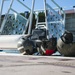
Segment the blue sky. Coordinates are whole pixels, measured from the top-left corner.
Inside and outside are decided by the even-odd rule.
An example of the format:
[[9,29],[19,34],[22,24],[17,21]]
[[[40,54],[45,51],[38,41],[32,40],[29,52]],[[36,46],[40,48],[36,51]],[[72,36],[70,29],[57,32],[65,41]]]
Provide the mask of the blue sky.
[[[58,5],[62,7],[66,10],[67,9],[73,9],[73,6],[75,6],[75,0],[54,0]],[[25,8],[16,1],[18,0],[14,0],[14,3],[12,7],[13,8],[19,12],[23,12],[27,10],[26,8]],[[43,0],[35,0],[35,10],[42,9],[43,9],[44,5],[43,4]],[[10,3],[10,0],[6,1],[5,1],[4,5],[5,5],[3,9],[3,13],[6,13],[8,7]],[[32,0],[23,0],[25,1],[21,0],[19,1],[21,1],[29,7],[31,8],[31,6]],[[46,0],[48,4],[50,4],[53,8],[57,7],[50,1],[52,0]],[[1,6],[1,1],[3,0],[0,0],[0,4]]]

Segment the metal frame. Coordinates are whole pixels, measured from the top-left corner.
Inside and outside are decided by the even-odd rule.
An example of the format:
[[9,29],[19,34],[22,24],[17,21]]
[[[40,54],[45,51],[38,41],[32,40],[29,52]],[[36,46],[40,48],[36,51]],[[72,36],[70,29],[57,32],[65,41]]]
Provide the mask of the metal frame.
[[[62,14],[63,12],[64,16],[63,22],[61,16],[56,13],[53,8],[46,3],[46,0],[42,0],[44,1],[44,10],[40,10],[45,12],[45,22],[38,22],[38,18],[37,17],[37,22],[36,27],[37,29],[37,25],[42,24],[42,25],[45,24],[47,26],[45,27],[47,31],[48,31],[49,30],[48,25],[47,18],[47,14],[46,9],[47,11],[46,5],[56,14],[57,14],[60,19],[61,17],[61,21],[48,22],[51,23],[55,23],[62,22],[65,26],[65,13],[62,9],[61,11],[61,7],[53,0],[51,0],[58,8],[61,12]],[[35,0],[32,0],[32,5],[31,9],[20,1],[21,0],[17,0],[17,1],[29,10],[30,10],[30,16],[28,20],[24,17],[23,18],[27,20],[25,31],[23,32],[23,36],[26,31],[28,26],[29,23],[29,27],[28,34],[31,34],[32,22],[33,17],[33,13],[37,12],[35,11],[34,10]],[[7,17],[10,11],[11,10],[16,13],[20,15],[18,12],[13,9],[12,10],[12,5],[14,1],[15,0],[11,0],[11,2],[8,10],[3,21],[1,26],[0,33],[1,33],[4,27],[5,23],[7,19]],[[2,10],[3,6],[4,0],[2,1],[2,5],[0,13],[0,21],[1,19]],[[47,33],[46,35],[47,37],[48,40],[49,38],[48,32]],[[38,11],[40,11],[39,9]]]
[[1,24],[1,18],[2,12],[4,1],[4,0],[1,1],[0,12],[0,26]]
[[[38,28],[39,23],[40,25],[44,25],[45,23],[46,27],[45,27],[47,31],[46,36],[48,40],[49,38],[49,32],[48,34],[49,29],[48,24],[55,23],[62,23],[64,26],[65,28],[65,13],[63,9],[61,11],[61,7],[53,0],[51,0],[56,6],[58,9],[58,11],[59,9],[62,15],[63,13],[64,17],[63,18],[59,15],[58,14],[51,6],[46,3],[46,0],[42,0],[44,1],[44,10],[38,10],[34,12],[40,12],[41,11],[45,12],[45,22],[38,22],[38,14],[37,17],[36,28]],[[46,4],[58,17],[62,20],[58,21],[53,21],[47,22],[47,16],[46,9],[47,11]]]
[[35,0],[32,0],[32,6],[30,14],[30,18],[29,29],[28,34],[31,34],[32,22],[33,16],[33,12],[34,8]]
[[65,20],[66,16],[64,10],[61,10],[62,9],[61,8],[54,0],[50,0],[60,9],[60,11],[62,11],[62,12],[64,15],[64,19],[63,23],[65,26]]
[[[6,22],[7,21],[7,17],[11,9],[14,12],[18,14],[19,14],[20,16],[22,16],[23,18],[27,20],[25,17],[23,17],[22,15],[20,15],[21,14],[14,10],[12,7],[14,0],[11,0],[7,13],[5,14],[5,16],[1,25],[1,28],[0,28],[0,35],[2,32]],[[3,5],[5,0],[2,0],[1,10],[0,10],[0,21],[1,21],[2,9],[3,9]],[[23,6],[26,7],[29,11],[31,11],[31,9],[20,1],[20,0],[17,0],[18,2],[21,3]],[[23,33],[25,33],[26,30],[28,26],[28,22],[29,22],[29,20],[27,21],[26,28],[25,28],[25,31]],[[29,17],[30,18],[30,17]],[[1,23],[1,22],[0,23]]]
[[5,25],[7,18],[8,15],[11,7],[14,1],[15,0],[11,0],[11,2],[9,8],[7,12],[1,25],[0,32],[1,34],[2,32],[2,31]]

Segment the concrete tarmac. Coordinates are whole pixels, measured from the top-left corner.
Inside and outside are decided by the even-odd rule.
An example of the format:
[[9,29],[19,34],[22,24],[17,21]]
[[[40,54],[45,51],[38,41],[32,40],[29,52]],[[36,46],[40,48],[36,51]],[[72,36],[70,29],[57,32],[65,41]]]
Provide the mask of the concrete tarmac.
[[75,58],[73,57],[68,57],[54,56],[36,56],[24,55],[26,56],[19,54],[9,54],[1,53],[0,56],[0,75],[75,75]]

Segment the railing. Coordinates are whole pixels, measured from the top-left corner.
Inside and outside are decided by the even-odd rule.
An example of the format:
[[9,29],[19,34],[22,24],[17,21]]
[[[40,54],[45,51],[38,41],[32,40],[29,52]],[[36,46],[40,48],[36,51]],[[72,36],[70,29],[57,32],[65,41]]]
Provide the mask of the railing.
[[[25,27],[25,31],[22,32],[25,33],[28,26],[28,24],[29,20],[27,18],[23,17],[22,15],[12,8],[12,6],[14,2],[14,0],[11,0],[7,13],[6,13],[2,23],[1,25],[1,19],[3,6],[5,0],[2,0],[0,12],[0,22],[1,26],[0,30],[0,34],[2,34],[3,29],[7,20],[10,10],[17,14],[17,15],[21,16],[21,18],[25,19],[27,22],[27,23]],[[30,11],[31,11],[31,9],[20,1],[21,0],[17,0],[17,2],[18,2]]]
[[[38,10],[34,12],[38,12],[39,13],[41,11],[45,13],[45,22],[39,22],[39,19],[37,14],[36,29],[38,27],[38,24],[40,27],[41,25],[45,25],[46,27],[45,27],[47,31],[49,32],[47,35],[47,37],[49,39],[50,38],[50,35],[54,34],[54,32],[51,33],[51,27],[48,27],[53,24],[57,24],[56,26],[59,24],[59,26],[57,26],[61,28],[62,27],[62,29],[58,32],[58,28],[55,29],[54,30],[56,30],[57,32],[56,32],[56,36],[58,38],[58,36],[60,37],[64,33],[65,30],[65,13],[64,10],[54,0],[51,0],[56,5],[56,9],[52,8],[50,5],[46,3],[46,0],[44,0],[44,10]],[[52,18],[53,20],[49,20],[48,17],[51,19],[51,16],[50,13],[52,12],[57,17],[57,19],[56,18],[54,18],[54,16],[52,16]],[[47,9],[48,11],[51,11],[51,12],[49,12],[49,14],[47,14]],[[60,13],[58,13],[59,11]],[[59,35],[57,35],[58,33]],[[60,33],[61,30],[61,33]],[[54,26],[55,27],[55,25]],[[49,15],[50,15],[50,16]],[[53,30],[53,29],[52,29]],[[56,29],[57,29],[57,30]]]
[[4,1],[4,0],[1,1],[0,12],[0,26],[1,24],[1,18],[2,12]]

